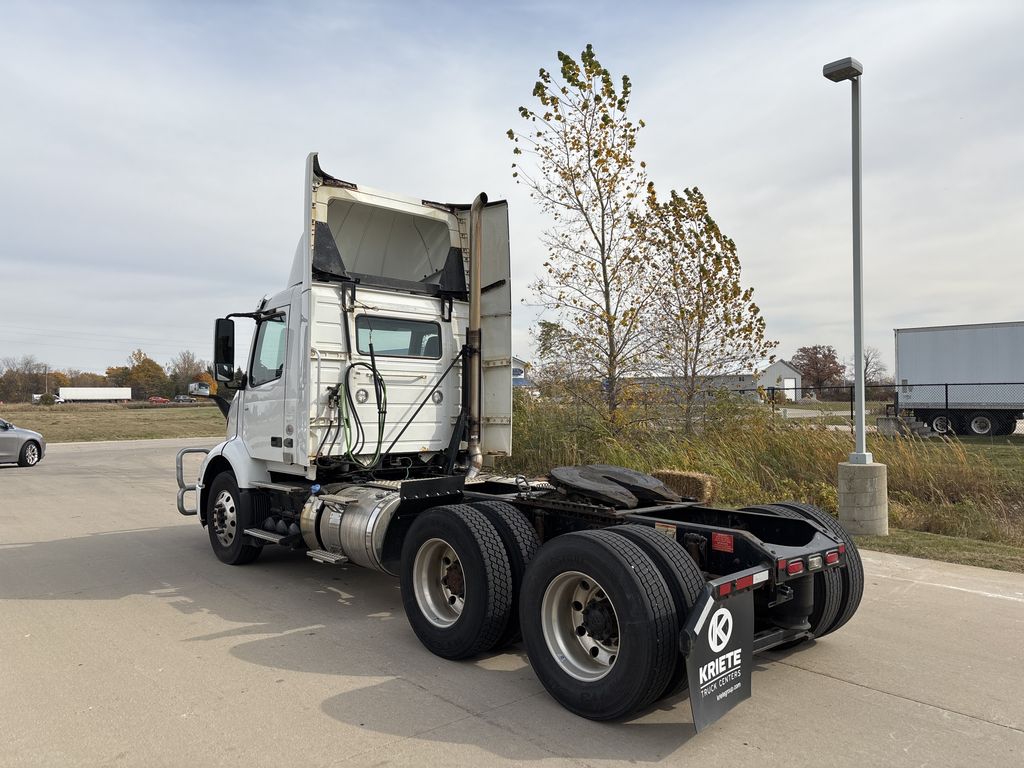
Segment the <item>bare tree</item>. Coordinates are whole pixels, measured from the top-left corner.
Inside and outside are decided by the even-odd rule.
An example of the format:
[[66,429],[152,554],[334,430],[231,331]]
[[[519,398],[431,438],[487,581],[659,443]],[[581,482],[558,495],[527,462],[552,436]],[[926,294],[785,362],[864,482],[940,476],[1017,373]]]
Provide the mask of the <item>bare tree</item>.
[[175,393],[178,394],[186,392],[189,384],[194,381],[204,372],[207,366],[206,362],[197,358],[195,354],[188,350],[184,350],[173,358],[167,368],[167,373],[174,387]]
[[[604,413],[613,419],[622,404],[625,380],[645,370],[649,363],[649,346],[644,317],[651,300],[648,289],[650,272],[634,221],[646,184],[645,165],[632,157],[642,120],[635,125],[628,117],[631,88],[629,77],[623,76],[618,86],[588,45],[577,60],[559,51],[560,78],[541,68],[533,91],[538,108],[520,107],[519,111],[527,126],[522,132],[507,131],[514,144],[513,176],[525,186],[554,224],[542,238],[548,252],[543,275],[532,287],[541,304],[557,311],[559,332],[549,347],[548,362],[569,358],[589,367],[589,376],[599,384]],[[519,162],[523,154],[532,158],[536,167],[526,168]]]

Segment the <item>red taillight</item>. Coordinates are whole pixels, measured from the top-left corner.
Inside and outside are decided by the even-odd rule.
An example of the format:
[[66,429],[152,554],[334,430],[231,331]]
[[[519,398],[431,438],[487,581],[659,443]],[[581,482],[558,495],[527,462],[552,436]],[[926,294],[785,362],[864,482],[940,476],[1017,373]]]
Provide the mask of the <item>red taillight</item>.
[[839,562],[840,556],[839,551],[828,552],[825,556],[825,561],[826,565],[833,565]]
[[788,563],[787,570],[787,575],[794,576],[803,573],[804,569],[804,565],[802,561],[798,560],[795,560]]
[[839,553],[841,554],[845,553],[846,548],[845,544],[840,544],[838,548]]
[[718,588],[718,596],[721,597],[727,596],[732,590],[732,582],[727,582],[722,584]]
[[752,574],[736,580],[735,584],[735,588],[738,590],[744,589],[753,586],[754,578]]
[[786,570],[788,561],[785,559],[780,559],[778,562],[778,569],[783,571]]
[[713,532],[711,536],[711,546],[713,550],[728,553],[734,553],[734,540],[733,535],[723,533]]

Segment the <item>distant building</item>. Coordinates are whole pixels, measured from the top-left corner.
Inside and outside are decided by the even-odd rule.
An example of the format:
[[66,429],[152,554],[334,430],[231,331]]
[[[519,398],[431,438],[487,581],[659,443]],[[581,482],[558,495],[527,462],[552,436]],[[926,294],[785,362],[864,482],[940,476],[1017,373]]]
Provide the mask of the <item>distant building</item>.
[[802,396],[802,374],[788,362],[780,359],[775,361],[759,374],[751,373],[746,373],[730,376],[715,377],[715,383],[721,387],[732,391],[774,388],[783,392],[788,400],[799,400]]
[[534,387],[533,382],[526,376],[530,365],[528,362],[517,357],[513,356],[512,361],[512,379],[513,387]]

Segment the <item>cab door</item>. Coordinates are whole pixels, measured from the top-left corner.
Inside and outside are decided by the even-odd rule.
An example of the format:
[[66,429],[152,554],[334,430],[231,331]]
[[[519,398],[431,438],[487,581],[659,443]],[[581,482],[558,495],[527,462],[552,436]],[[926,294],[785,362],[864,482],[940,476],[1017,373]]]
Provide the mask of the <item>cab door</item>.
[[288,305],[271,310],[274,314],[260,321],[256,328],[244,395],[241,434],[249,455],[266,461],[283,462],[285,449],[285,404],[287,377],[285,361],[288,333]]

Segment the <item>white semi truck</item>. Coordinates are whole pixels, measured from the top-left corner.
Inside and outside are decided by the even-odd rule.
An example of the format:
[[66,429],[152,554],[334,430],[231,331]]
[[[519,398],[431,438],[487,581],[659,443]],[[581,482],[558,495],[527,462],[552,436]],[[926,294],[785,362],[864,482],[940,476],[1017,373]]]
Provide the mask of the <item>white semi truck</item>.
[[60,399],[66,402],[129,402],[132,397],[131,387],[60,387],[58,391]]
[[[554,698],[578,715],[594,719],[623,718],[689,686],[695,725],[699,730],[749,695],[753,653],[827,635],[849,621],[861,599],[864,575],[855,545],[835,519],[812,507],[789,502],[734,511],[685,501],[652,476],[611,466],[557,467],[539,479],[495,475],[490,465],[511,453],[511,285],[507,205],[480,194],[471,205],[444,204],[376,191],[326,174],[313,153],[306,162],[301,234],[285,289],[215,323],[215,377],[234,399],[215,398],[227,418],[227,438],[211,450],[184,448],[177,457],[178,509],[205,525],[215,556],[231,566],[252,563],[266,546],[292,548],[323,564],[356,564],[398,577],[408,623],[427,650],[447,659],[463,659],[522,639],[536,674]],[[234,317],[255,322],[249,360],[234,360]],[[205,454],[194,484],[184,478],[183,459],[194,450]],[[233,378],[237,363],[248,368],[240,381]],[[201,384],[191,394],[209,395]]]
[[1024,321],[895,329],[896,375],[899,410],[925,422],[937,433],[954,432],[961,435],[1008,435],[1016,430],[1018,420],[1024,417]]

